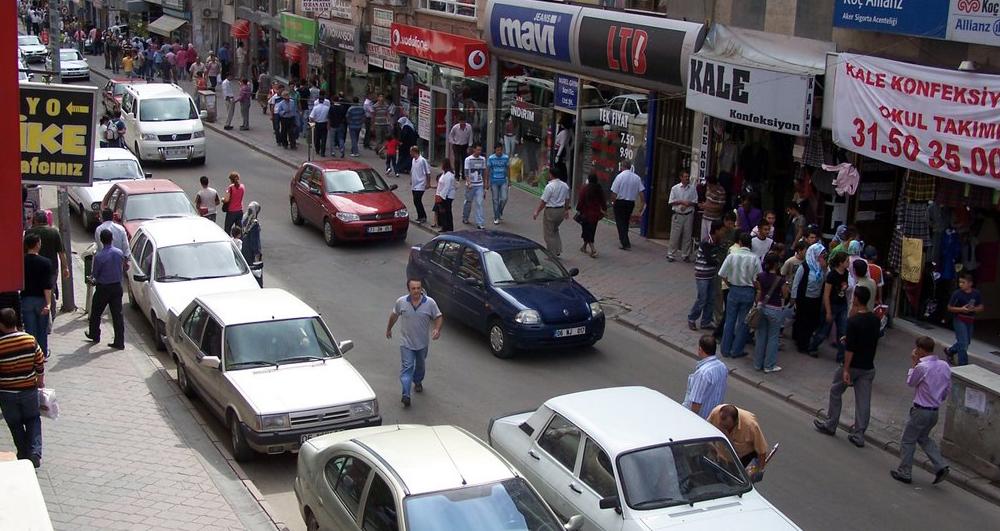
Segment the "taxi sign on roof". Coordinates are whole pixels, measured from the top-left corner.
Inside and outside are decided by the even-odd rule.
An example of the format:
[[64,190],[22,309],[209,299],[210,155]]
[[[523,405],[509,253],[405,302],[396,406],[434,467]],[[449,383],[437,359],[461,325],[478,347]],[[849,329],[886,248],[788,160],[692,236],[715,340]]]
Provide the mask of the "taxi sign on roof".
[[92,181],[92,162],[95,143],[94,111],[96,104],[97,87],[21,82],[19,95],[20,111],[20,140],[21,162],[20,166],[22,182],[30,184],[71,185],[90,185]]

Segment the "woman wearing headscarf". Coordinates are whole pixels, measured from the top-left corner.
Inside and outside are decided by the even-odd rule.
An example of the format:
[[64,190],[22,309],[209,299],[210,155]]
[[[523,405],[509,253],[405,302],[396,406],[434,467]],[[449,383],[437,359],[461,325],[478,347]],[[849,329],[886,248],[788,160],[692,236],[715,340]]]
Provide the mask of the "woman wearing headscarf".
[[820,241],[807,248],[805,260],[795,273],[791,288],[791,295],[795,302],[795,317],[793,325],[793,336],[798,352],[803,353],[809,353],[810,344],[813,333],[820,327],[821,315],[822,297],[826,274],[826,261],[827,251]]
[[400,147],[397,152],[398,156],[396,168],[396,173],[409,173],[411,168],[410,148],[417,144],[417,134],[414,125],[405,115],[398,119]]
[[[260,211],[260,203],[253,201],[248,205],[241,222],[242,236],[242,246],[241,251],[248,264],[252,265],[257,262],[262,262],[262,254],[260,234],[260,225],[258,219]],[[262,270],[257,279],[263,288]]]

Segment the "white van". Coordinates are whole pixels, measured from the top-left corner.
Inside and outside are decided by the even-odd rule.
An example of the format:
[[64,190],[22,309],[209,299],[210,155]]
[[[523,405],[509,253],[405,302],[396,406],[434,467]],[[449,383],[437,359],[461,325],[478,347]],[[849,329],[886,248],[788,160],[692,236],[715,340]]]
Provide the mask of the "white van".
[[132,150],[140,161],[191,161],[197,164],[204,164],[206,159],[206,147],[202,119],[208,115],[204,110],[200,112],[191,96],[176,84],[151,83],[145,84],[128,85],[122,98],[121,114],[126,126],[124,138],[126,147]]

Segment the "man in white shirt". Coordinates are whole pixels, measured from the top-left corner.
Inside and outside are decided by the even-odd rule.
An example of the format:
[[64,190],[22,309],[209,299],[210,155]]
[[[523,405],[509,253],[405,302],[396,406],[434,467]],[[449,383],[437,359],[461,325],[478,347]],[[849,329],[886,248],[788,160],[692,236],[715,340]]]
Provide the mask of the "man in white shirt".
[[200,176],[200,183],[202,187],[196,194],[195,203],[196,208],[201,216],[216,222],[217,211],[221,201],[216,190],[209,186],[209,180],[207,176]]
[[620,242],[620,248],[624,250],[631,250],[631,245],[628,232],[631,216],[635,209],[636,202],[641,196],[645,189],[641,178],[630,166],[619,173],[614,179],[611,186],[611,199],[613,206],[614,216]]
[[484,193],[484,180],[487,161],[482,155],[482,146],[476,145],[473,149],[473,154],[467,157],[464,161],[465,176],[467,180],[463,211],[463,224],[469,224],[470,214],[474,213],[477,229],[483,229],[485,221],[483,209]]
[[722,356],[735,358],[745,356],[744,348],[749,336],[749,329],[745,321],[747,313],[753,305],[755,296],[754,283],[762,268],[761,261],[751,252],[751,238],[749,234],[740,233],[734,250],[725,258],[718,272],[719,277],[729,285],[729,291],[726,300],[722,347]]
[[221,92],[226,105],[227,119],[224,128],[226,130],[232,130],[233,128],[231,124],[234,114],[235,106],[235,95],[234,84],[235,76],[232,73],[221,82]]
[[[454,173],[451,168],[450,162],[445,158],[442,162],[442,169],[443,173],[439,176],[435,195],[436,197],[435,201],[438,208],[438,221],[440,228],[440,232],[449,232],[454,230],[453,222],[452,205],[455,196],[456,188],[456,183]],[[436,200],[439,196],[440,201]]]
[[371,143],[375,136],[373,124],[374,108],[374,101],[369,93],[366,97],[363,103],[363,107],[365,114],[365,136],[364,140],[365,148],[369,149],[373,149]]
[[762,261],[773,245],[773,240],[770,236],[771,226],[766,220],[762,220],[758,225],[756,233],[753,237],[751,243],[752,253]]
[[466,159],[468,154],[468,149],[472,140],[473,129],[466,121],[464,115],[458,116],[458,123],[452,127],[448,135],[448,142],[452,147],[454,158],[454,162],[456,169],[456,176],[458,180],[464,180],[466,176],[463,163]]
[[325,91],[320,91],[319,95],[315,102],[309,115],[309,121],[313,126],[314,145],[316,152],[319,157],[324,157],[326,148],[328,132],[328,122],[330,107],[330,103],[326,96]]
[[419,147],[413,146],[410,150],[412,161],[412,165],[410,174],[411,180],[411,190],[414,204],[417,216],[416,223],[422,223],[426,222],[426,212],[422,203],[422,197],[427,187],[431,172],[430,167],[427,161],[420,153]]
[[680,182],[672,187],[669,195],[668,204],[673,211],[667,257],[667,261],[674,262],[677,251],[681,250],[684,262],[691,261],[693,247],[692,236],[694,211],[698,201],[698,195],[695,186],[690,183],[690,174],[686,171],[682,171],[680,175]]
[[94,240],[100,250],[103,246],[100,237],[101,233],[105,230],[111,231],[112,235],[112,245],[120,250],[126,259],[130,257],[127,232],[122,225],[114,221],[114,215],[112,209],[104,209],[101,213],[102,223],[95,229],[94,236]]
[[538,206],[533,215],[533,219],[537,219],[538,215],[544,210],[543,225],[544,239],[548,250],[556,256],[560,256],[562,247],[561,238],[559,232],[559,225],[569,216],[570,208],[570,189],[563,179],[564,175],[557,170],[549,173],[549,180],[544,189]]

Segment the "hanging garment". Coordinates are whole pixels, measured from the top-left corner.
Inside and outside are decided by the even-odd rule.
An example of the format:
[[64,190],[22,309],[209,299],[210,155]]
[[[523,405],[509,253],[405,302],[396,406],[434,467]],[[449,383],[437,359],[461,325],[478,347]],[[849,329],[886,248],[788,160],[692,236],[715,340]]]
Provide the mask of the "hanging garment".
[[854,195],[858,187],[860,176],[856,168],[851,163],[842,163],[837,165],[822,165],[822,170],[833,172],[837,172],[837,175],[832,182],[838,195]]
[[923,240],[915,238],[902,237],[902,254],[901,277],[904,281],[916,283],[920,282],[923,260]]
[[941,237],[940,254],[938,258],[940,267],[941,278],[945,280],[950,281],[954,279],[956,275],[956,263],[960,257],[961,251],[961,243],[959,234],[952,228],[946,229]]

